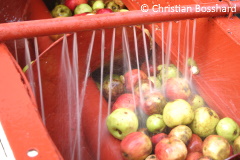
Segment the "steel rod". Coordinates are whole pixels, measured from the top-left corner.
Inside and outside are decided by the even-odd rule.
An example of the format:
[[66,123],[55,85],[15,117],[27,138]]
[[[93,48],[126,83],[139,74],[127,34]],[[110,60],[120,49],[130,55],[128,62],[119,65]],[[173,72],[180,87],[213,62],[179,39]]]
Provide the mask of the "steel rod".
[[[106,14],[100,14],[88,16],[76,16],[71,17],[55,18],[40,20],[27,21],[7,23],[0,24],[0,41],[12,40],[14,39],[27,38],[39,36],[67,33],[89,30],[93,30],[98,29],[132,25],[145,24],[167,21],[174,21],[188,19],[210,17],[215,17],[231,15],[233,13],[240,13],[240,1],[233,1],[229,2],[224,1],[216,3],[207,3],[201,4],[187,5],[181,6],[182,9],[186,9],[186,11],[180,9],[176,7],[165,11],[163,11],[156,6],[155,8],[149,9],[149,11],[145,12],[138,10],[126,12],[121,12]],[[211,10],[211,12],[206,11],[207,7],[209,9],[215,9],[215,11]],[[200,9],[204,9],[201,12]],[[226,10],[225,12],[224,8],[228,10]],[[232,9],[228,9],[230,7]]]

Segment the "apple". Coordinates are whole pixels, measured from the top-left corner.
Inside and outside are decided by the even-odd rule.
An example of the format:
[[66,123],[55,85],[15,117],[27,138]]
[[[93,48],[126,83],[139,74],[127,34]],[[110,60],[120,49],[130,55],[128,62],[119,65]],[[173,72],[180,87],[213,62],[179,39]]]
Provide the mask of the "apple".
[[186,160],[199,160],[199,158],[200,158],[204,155],[202,153],[198,152],[189,152],[186,158]]
[[138,119],[135,113],[132,111],[126,108],[119,108],[114,111],[109,115],[107,117],[106,121],[107,127],[110,133],[116,138],[120,140],[122,140],[124,137],[133,132],[136,132],[138,128]]
[[157,71],[157,67],[155,67],[155,70],[154,67],[152,64],[149,64],[149,68],[148,70],[147,63],[145,62],[143,62],[141,66],[141,70],[148,75],[148,71],[149,72],[151,77],[152,76],[154,75],[154,70],[156,71]]
[[230,145],[226,139],[218,135],[211,135],[207,137],[206,138],[203,142],[203,149],[202,151],[204,156],[207,156],[215,160],[223,160],[229,157],[230,155]]
[[164,123],[162,115],[158,114],[154,114],[152,115],[147,118],[146,125],[148,130],[153,133],[159,133],[163,131],[166,127],[166,124]]
[[187,80],[183,78],[171,78],[167,80],[164,86],[165,90],[166,98],[172,101],[173,100],[178,99],[182,99],[187,100],[191,94],[190,86],[189,85]]
[[177,68],[174,64],[169,64],[168,66],[164,65],[159,65],[157,68],[158,73],[157,76],[160,80],[164,81],[164,82],[171,78],[176,78],[179,74],[180,76],[180,74]]
[[154,84],[153,89],[156,90],[161,90],[161,85],[162,87],[161,82],[157,77],[151,76],[147,78]]
[[134,132],[129,134],[121,141],[120,146],[120,148],[122,155],[125,160],[144,160],[147,156],[151,154],[152,150],[152,144],[150,138],[145,134],[141,132]]
[[[123,4],[122,0],[113,0],[121,9],[125,7],[124,2]],[[112,0],[110,0],[110,1],[111,1]]]
[[189,153],[192,152],[202,152],[202,146],[203,142],[201,138],[197,135],[196,134],[192,134],[192,136],[188,144],[187,145],[187,149]]
[[67,17],[72,16],[72,13],[70,9],[66,6],[61,4],[62,5],[59,5],[55,6],[53,10],[51,11],[52,17],[56,18],[57,17]]
[[74,15],[77,14],[79,14],[87,12],[92,12],[93,11],[91,7],[92,6],[87,5],[89,4],[84,3],[83,4],[77,5],[75,9],[74,10]]
[[146,79],[142,79],[144,80],[141,80],[141,84],[140,85],[138,84],[135,85],[134,90],[135,95],[138,95],[141,99],[141,94],[144,96],[145,95],[149,93],[150,93],[151,89],[155,88],[154,87],[154,85],[150,80]]
[[92,9],[95,10],[99,9],[103,9],[105,6],[104,2],[102,0],[98,0],[94,2],[92,6]]
[[127,9],[120,9],[119,12],[126,12],[130,10]]
[[103,94],[106,99],[108,99],[110,95],[109,94],[110,92],[109,91],[111,90],[111,97],[113,101],[117,99],[116,98],[120,96],[124,91],[124,85],[122,81],[121,76],[116,74],[113,74],[112,77],[112,82],[110,85],[110,75],[109,75],[104,78],[103,85]]
[[215,111],[207,107],[201,107],[197,109],[196,109],[194,113],[195,113],[194,119],[193,120],[191,124],[189,125],[193,132],[194,133],[198,135],[203,138],[208,136],[212,134],[215,134],[215,130],[217,125],[219,121],[219,117]]
[[240,136],[238,136],[234,141],[233,146],[233,150],[234,154],[240,153]]
[[163,133],[159,133],[154,135],[151,137],[151,140],[154,147],[156,146],[158,142],[160,142],[163,138],[167,138],[169,136],[167,134]]
[[168,136],[170,137],[174,137],[179,139],[183,141],[186,146],[190,140],[192,136],[192,132],[190,128],[188,126],[184,125],[179,125],[177,126],[171,130]]
[[84,16],[92,14],[93,13],[87,12],[83,13],[73,15],[75,16]]
[[232,150],[233,154],[237,154],[240,153],[240,136],[238,136],[234,141],[233,145],[232,146]]
[[234,141],[239,135],[240,130],[238,124],[232,119],[228,117],[224,117],[226,118],[221,119],[218,123],[216,127],[216,130],[217,134],[223,137],[229,141],[230,143]]
[[200,95],[196,94],[192,94],[192,96],[191,94],[188,101],[193,108],[193,110],[195,110],[200,107],[204,107],[205,105],[205,101],[204,100]]
[[158,160],[185,160],[185,159],[187,155],[187,150],[186,146],[181,140],[174,137],[163,138],[156,146],[155,149],[155,155],[157,156]]
[[141,80],[146,79],[148,79],[147,75],[142,71],[137,69],[132,69],[134,70],[129,71],[124,74],[125,86],[127,91],[130,92],[132,91],[132,87],[133,89],[136,84],[137,86],[139,81],[138,76],[139,76]]
[[120,8],[119,5],[117,5],[114,1],[110,1],[106,3],[106,8],[110,9],[114,12],[118,12]]
[[136,107],[138,106],[140,101],[139,102],[139,97],[135,95],[129,93],[125,93],[125,94],[120,95],[116,100],[113,105],[112,110],[113,111],[119,108],[127,108],[133,111],[135,111]]
[[167,103],[163,110],[163,119],[167,126],[171,128],[176,126],[179,125],[185,125],[189,124],[193,121],[194,117],[194,112],[192,109],[191,105],[186,101],[182,99],[177,99],[177,100],[170,102]]
[[65,3],[65,4],[70,10],[74,11],[74,10],[78,4],[79,5],[82,4],[87,3],[87,0],[66,0]]
[[105,9],[100,9],[96,10],[96,14],[105,14],[114,12],[110,9],[104,8]]
[[152,154],[148,156],[145,160],[158,160],[155,154]]
[[165,98],[162,94],[163,93],[161,93],[157,91],[152,91],[154,92],[145,92],[144,99],[144,103],[142,107],[143,111],[148,115],[157,114],[162,114],[163,112],[163,110],[167,102]]

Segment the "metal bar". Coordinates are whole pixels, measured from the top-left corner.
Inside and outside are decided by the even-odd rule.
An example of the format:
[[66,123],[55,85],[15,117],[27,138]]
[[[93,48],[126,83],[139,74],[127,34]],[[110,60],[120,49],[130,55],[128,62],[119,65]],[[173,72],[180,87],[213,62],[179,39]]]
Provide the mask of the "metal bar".
[[[55,34],[68,33],[80,31],[108,28],[130,25],[145,24],[156,22],[190,19],[196,18],[225,16],[229,15],[233,13],[240,13],[240,1],[233,1],[229,2],[221,1],[223,2],[188,5],[181,6],[180,8],[174,6],[170,9],[165,8],[167,11],[163,11],[156,6],[146,12],[140,10],[125,12],[121,12],[106,14],[101,14],[89,16],[83,16],[56,18],[41,20],[28,21],[7,23],[0,24],[0,41],[12,40],[13,39],[28,38],[38,36],[51,35]],[[207,12],[206,9],[210,9],[211,12]],[[200,9],[204,9],[201,12]],[[215,11],[212,10],[215,8]]]

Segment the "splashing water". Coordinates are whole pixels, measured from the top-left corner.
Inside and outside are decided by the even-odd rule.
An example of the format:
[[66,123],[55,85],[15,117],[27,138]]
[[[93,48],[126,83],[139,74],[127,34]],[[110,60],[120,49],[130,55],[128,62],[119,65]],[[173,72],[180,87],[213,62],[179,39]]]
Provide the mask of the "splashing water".
[[[61,63],[60,73],[62,78],[58,85],[64,84],[66,85],[67,101],[69,115],[68,116],[68,125],[69,133],[68,137],[70,146],[69,150],[70,154],[70,159],[79,159],[82,155],[81,143],[83,141],[81,133],[81,123],[82,109],[84,105],[87,82],[90,75],[90,64],[93,50],[96,31],[92,31],[91,40],[89,44],[86,60],[86,68],[82,84],[79,84],[79,51],[77,33],[73,33],[72,57],[70,56],[68,45],[68,39],[66,35],[64,35],[62,40]],[[161,48],[162,55],[161,58],[162,64],[167,66],[171,63],[172,47],[173,22],[168,22],[168,28],[165,30],[166,23],[160,23],[161,29],[160,33],[161,37],[161,41],[157,41],[155,37],[156,29],[155,24],[151,24],[148,29],[151,29],[150,36],[146,36],[146,28],[143,24],[141,27],[142,31],[143,50],[143,54],[140,55],[139,45],[137,31],[137,27],[132,25],[133,36],[129,36],[128,30],[124,26],[122,29],[122,43],[123,73],[129,71],[131,75],[134,67],[140,71],[142,60],[146,63],[147,76],[151,77],[150,63],[153,65],[153,77],[157,77],[158,71],[156,70],[157,66],[157,62],[156,41]],[[185,29],[184,38],[181,40],[182,22],[178,21],[177,53],[177,59],[176,64],[178,71],[181,64],[181,57],[183,57],[183,72],[184,78],[189,79],[192,85],[192,74],[188,75],[187,59],[191,56],[192,60],[194,57],[194,50],[196,35],[196,20],[193,20],[192,37],[190,46],[190,20],[187,19]],[[105,68],[105,55],[106,53],[105,48],[106,36],[104,28],[101,32],[101,49],[99,53],[101,58],[100,62],[100,87],[99,94],[100,92],[99,106],[97,135],[97,160],[101,160],[101,142],[102,144],[101,133],[103,127],[101,121],[103,120],[102,113],[102,105],[104,100],[103,95],[103,83]],[[37,39],[34,37],[34,41],[38,80],[41,112],[43,124],[46,123],[44,100],[44,96],[42,92],[41,73],[41,69],[37,43]],[[113,82],[115,55],[116,31],[115,27],[112,31],[110,55],[110,65],[109,69],[110,77],[110,87]],[[27,72],[29,80],[35,94],[34,86],[33,71],[31,65],[31,59],[27,41],[25,38],[25,43],[26,63],[30,66],[28,72]],[[144,99],[142,89],[142,82],[140,73],[138,71],[138,82],[137,84],[139,88],[140,105],[143,105]],[[110,89],[108,99],[108,114],[111,114],[112,100],[112,90]],[[143,121],[140,123],[140,127],[145,127],[145,121],[148,116],[143,113],[139,113],[140,117]],[[131,92],[135,97],[133,82],[133,80],[130,76]],[[147,40],[151,36],[151,48],[148,48]],[[134,46],[131,49],[129,37],[132,37]],[[154,90],[152,83],[149,83],[151,91]],[[180,47],[181,41],[184,41],[184,47]],[[136,61],[136,66],[133,66],[132,61]],[[163,77],[162,84],[163,84],[167,81]],[[136,59],[131,59],[133,54]],[[153,58],[152,59],[151,63],[149,57]],[[180,54],[184,52],[184,56]],[[136,102],[134,98],[134,106]],[[76,120],[72,118],[76,116]],[[178,78],[181,75],[177,75]],[[72,108],[73,105],[76,108]],[[74,130],[71,128],[77,128]],[[17,49],[15,53],[17,54]]]

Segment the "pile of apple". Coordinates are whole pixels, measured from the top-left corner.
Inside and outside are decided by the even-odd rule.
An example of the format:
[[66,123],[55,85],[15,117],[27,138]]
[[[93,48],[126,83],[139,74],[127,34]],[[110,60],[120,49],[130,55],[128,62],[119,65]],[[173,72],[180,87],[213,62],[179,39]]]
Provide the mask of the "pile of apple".
[[[121,0],[66,0],[62,2],[64,3],[63,4],[59,4],[55,6],[53,10],[51,12],[52,17],[55,18],[65,17],[76,16],[82,16],[98,14],[103,14],[115,12],[123,12],[128,11],[128,10]],[[55,35],[51,35],[50,38],[54,41],[55,41],[60,38],[63,37],[63,34],[59,34]]]
[[56,5],[54,9],[51,11],[52,15],[54,18],[59,17],[81,16],[86,15],[99,14],[116,12],[120,11],[120,12],[124,11],[128,11],[125,6],[122,2],[121,0],[67,0],[62,4]]
[[153,66],[150,64],[150,72],[147,72],[145,63],[143,63],[141,69],[134,69],[121,75],[114,74],[111,79],[108,75],[104,80],[103,85],[103,93],[105,98],[109,99],[111,95],[112,105],[111,112],[106,120],[107,127],[112,136],[121,140],[121,153],[124,160],[204,160],[223,160],[235,153],[240,152],[240,138],[239,134],[240,130],[238,125],[233,119],[226,117],[221,119],[215,111],[207,106],[202,97],[195,92],[187,80],[182,77],[176,66],[172,64],[166,65],[158,65],[156,69],[157,72],[155,78],[153,75]]

